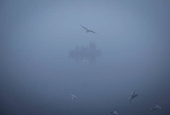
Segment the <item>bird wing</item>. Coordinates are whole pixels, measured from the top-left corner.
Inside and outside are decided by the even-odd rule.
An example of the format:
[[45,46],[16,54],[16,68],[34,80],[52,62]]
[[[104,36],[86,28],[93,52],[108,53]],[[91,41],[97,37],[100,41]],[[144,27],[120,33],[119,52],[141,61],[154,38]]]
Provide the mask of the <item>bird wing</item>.
[[135,94],[136,98],[138,95],[139,94]]
[[158,105],[156,102],[154,106],[156,108]]
[[80,26],[82,27],[87,30],[88,30],[88,29],[81,25]]
[[89,30],[90,32],[95,33],[96,33],[96,32]]
[[131,94],[132,97],[135,93],[135,92],[134,90]]
[[160,107],[158,103],[156,103],[155,106],[155,108],[159,108]]
[[117,110],[115,108],[114,114],[117,115],[118,115]]
[[135,94],[131,97],[134,98],[138,96],[138,94]]

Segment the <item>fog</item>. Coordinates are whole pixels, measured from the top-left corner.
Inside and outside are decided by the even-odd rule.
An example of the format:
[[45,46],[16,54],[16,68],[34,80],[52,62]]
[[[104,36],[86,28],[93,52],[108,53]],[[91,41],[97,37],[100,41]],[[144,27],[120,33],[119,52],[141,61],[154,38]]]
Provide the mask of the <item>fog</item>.
[[[170,115],[170,51],[170,1],[168,0],[90,0],[64,0],[1,0],[0,3],[0,77],[0,109],[1,115],[92,115],[110,115],[116,108],[119,115]],[[77,63],[74,59],[69,59],[69,50],[74,50],[77,45],[82,46],[88,46],[92,42],[96,42],[97,49],[101,49],[101,57],[97,57],[95,64],[91,64],[82,62]],[[163,109],[151,112],[148,110],[157,102]],[[127,99],[134,90],[138,95],[131,104]],[[91,33],[87,33],[80,25],[96,32],[97,34]],[[77,95],[77,99],[71,99],[71,94]]]

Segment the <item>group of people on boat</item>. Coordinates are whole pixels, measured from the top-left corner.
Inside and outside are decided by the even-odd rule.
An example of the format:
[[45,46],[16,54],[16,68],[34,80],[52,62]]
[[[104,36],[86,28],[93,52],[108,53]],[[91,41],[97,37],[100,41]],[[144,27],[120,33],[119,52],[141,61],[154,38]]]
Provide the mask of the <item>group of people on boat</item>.
[[89,46],[88,47],[86,46],[87,47],[81,46],[81,48],[79,48],[78,44],[75,49],[76,50],[70,50],[69,53],[69,57],[71,58],[75,58],[77,62],[80,60],[84,61],[82,62],[94,63],[96,59],[96,57],[100,56],[101,54],[101,50],[97,50],[96,47],[96,46],[95,42],[90,42]]
[[96,46],[95,42],[90,42],[90,43],[89,47],[87,47],[81,46],[81,50],[78,45],[76,46],[75,50],[78,51],[85,51],[92,50],[96,50]]

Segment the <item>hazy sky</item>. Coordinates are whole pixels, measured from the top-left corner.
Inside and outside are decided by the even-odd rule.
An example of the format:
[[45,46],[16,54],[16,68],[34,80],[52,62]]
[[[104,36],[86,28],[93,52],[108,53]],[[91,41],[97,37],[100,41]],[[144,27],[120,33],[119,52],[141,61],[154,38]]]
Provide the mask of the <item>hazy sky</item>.
[[[154,115],[169,115],[170,113],[170,60],[170,1],[168,0],[1,0],[0,3],[0,90],[0,110],[3,115],[76,115],[109,115],[116,107],[120,115]],[[98,49],[102,49],[102,56],[98,58],[95,65],[90,65],[86,63],[76,63],[76,61],[68,58],[68,51],[74,49],[77,45],[82,46],[88,46],[91,41],[95,42]],[[139,95],[131,105],[127,99],[134,89]],[[163,109],[150,114],[149,109],[156,103],[159,103]],[[96,32],[98,34],[88,33],[79,25],[82,25]],[[75,94],[78,98],[71,101],[71,94]]]

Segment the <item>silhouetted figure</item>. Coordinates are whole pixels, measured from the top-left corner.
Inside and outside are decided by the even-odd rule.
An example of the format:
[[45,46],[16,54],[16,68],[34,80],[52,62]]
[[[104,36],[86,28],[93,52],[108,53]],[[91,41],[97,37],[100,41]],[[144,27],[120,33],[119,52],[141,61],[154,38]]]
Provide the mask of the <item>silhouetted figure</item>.
[[90,42],[90,50],[96,50],[96,46],[95,42]]
[[81,51],[84,51],[84,46],[81,46]]
[[77,51],[79,51],[79,46],[77,45],[78,46],[74,49]]

